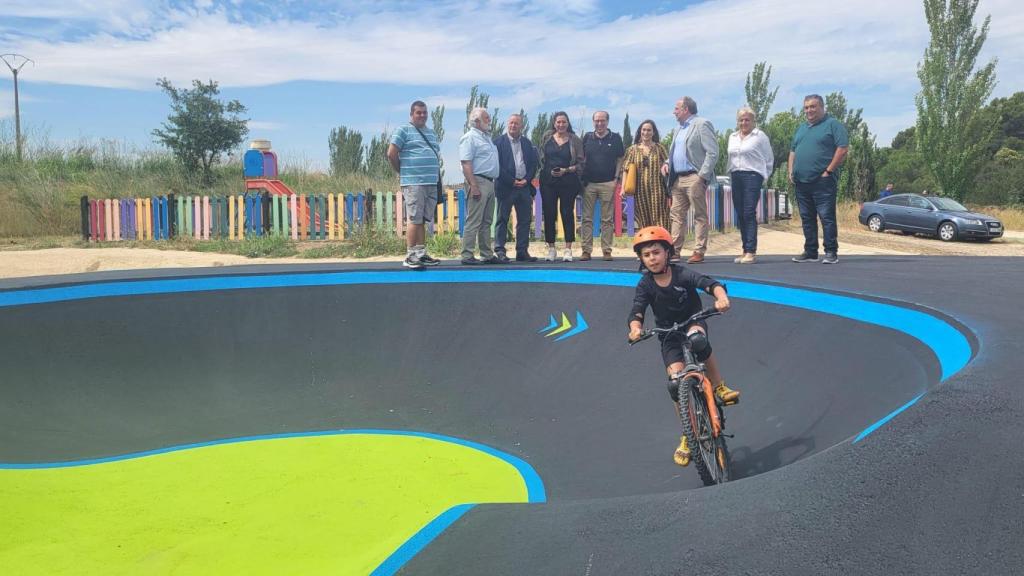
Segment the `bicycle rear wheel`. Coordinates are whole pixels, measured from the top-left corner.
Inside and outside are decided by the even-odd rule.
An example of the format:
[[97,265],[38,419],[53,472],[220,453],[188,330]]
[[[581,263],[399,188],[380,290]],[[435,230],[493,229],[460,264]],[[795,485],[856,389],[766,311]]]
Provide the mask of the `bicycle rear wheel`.
[[703,483],[709,486],[726,482],[729,478],[729,456],[724,437],[715,437],[705,400],[701,391],[699,381],[695,378],[687,378],[681,383],[679,393],[679,413],[691,452],[691,460],[694,464]]

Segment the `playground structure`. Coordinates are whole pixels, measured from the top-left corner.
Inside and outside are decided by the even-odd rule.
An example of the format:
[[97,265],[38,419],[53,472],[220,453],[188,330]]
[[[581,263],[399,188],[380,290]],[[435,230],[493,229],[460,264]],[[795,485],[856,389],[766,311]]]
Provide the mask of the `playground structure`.
[[[243,157],[244,194],[224,196],[176,196],[172,194],[147,198],[115,198],[93,199],[81,196],[81,235],[85,241],[159,240],[188,236],[198,240],[223,239],[242,239],[246,236],[280,235],[296,240],[342,240],[364,228],[403,237],[406,229],[401,193],[393,191],[348,192],[308,195],[299,194],[278,178],[278,157],[267,140],[253,140]],[[433,232],[463,234],[468,196],[463,188],[449,189],[443,191],[434,219]],[[729,186],[716,181],[709,189],[707,204],[710,227],[719,232],[733,228],[736,217]],[[788,197],[783,191],[763,190],[757,216],[761,224],[789,216]],[[613,199],[615,236],[633,236],[635,225],[633,197],[623,197],[617,188]],[[534,197],[531,232],[532,239],[542,238],[543,209],[540,194]],[[598,204],[593,221],[595,237],[600,234],[600,208]],[[582,199],[578,197],[576,203],[577,222],[582,220]],[[694,224],[692,209],[687,216],[687,225],[692,230]],[[555,224],[561,238],[562,223],[560,214]],[[514,231],[516,216],[513,212],[511,226]]]

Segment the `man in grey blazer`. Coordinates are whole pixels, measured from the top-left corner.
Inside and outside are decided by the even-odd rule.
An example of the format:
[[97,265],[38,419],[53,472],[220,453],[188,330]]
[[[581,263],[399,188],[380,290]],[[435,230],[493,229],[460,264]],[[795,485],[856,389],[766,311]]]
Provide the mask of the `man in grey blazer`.
[[672,240],[676,255],[681,255],[686,232],[686,214],[692,204],[694,210],[695,230],[695,248],[687,262],[691,264],[703,262],[708,240],[708,214],[706,196],[708,186],[715,182],[714,168],[718,155],[718,141],[713,127],[710,121],[697,116],[697,104],[690,96],[684,96],[675,105],[674,114],[680,125],[673,131],[672,144],[668,152],[668,159],[662,167],[661,174],[667,178],[667,193],[671,199],[670,217]]

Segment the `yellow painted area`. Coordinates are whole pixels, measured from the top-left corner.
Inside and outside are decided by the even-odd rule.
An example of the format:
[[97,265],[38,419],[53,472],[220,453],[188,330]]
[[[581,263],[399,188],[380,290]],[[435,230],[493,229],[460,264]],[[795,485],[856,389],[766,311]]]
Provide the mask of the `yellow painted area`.
[[107,463],[65,468],[20,470],[0,469],[0,573],[14,575],[179,575],[268,574],[336,575],[368,574],[417,531],[452,506],[465,503],[527,502],[527,489],[519,473],[510,463],[472,448],[422,437],[364,434],[286,438],[217,445]]
[[572,327],[571,323],[567,316],[562,312],[562,321],[560,327],[548,333],[545,337],[548,337],[556,335],[566,331]]

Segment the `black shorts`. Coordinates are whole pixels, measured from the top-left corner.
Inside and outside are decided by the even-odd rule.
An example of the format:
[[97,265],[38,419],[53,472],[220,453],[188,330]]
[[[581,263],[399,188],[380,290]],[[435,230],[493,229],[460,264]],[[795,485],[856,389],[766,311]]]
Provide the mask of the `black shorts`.
[[712,352],[710,344],[710,335],[706,323],[702,321],[698,321],[690,324],[684,328],[661,338],[661,352],[666,368],[674,363],[685,363],[683,347],[683,343],[690,328],[696,325],[702,327],[709,341],[708,345],[703,351],[695,353],[695,359],[699,362],[705,362]]

